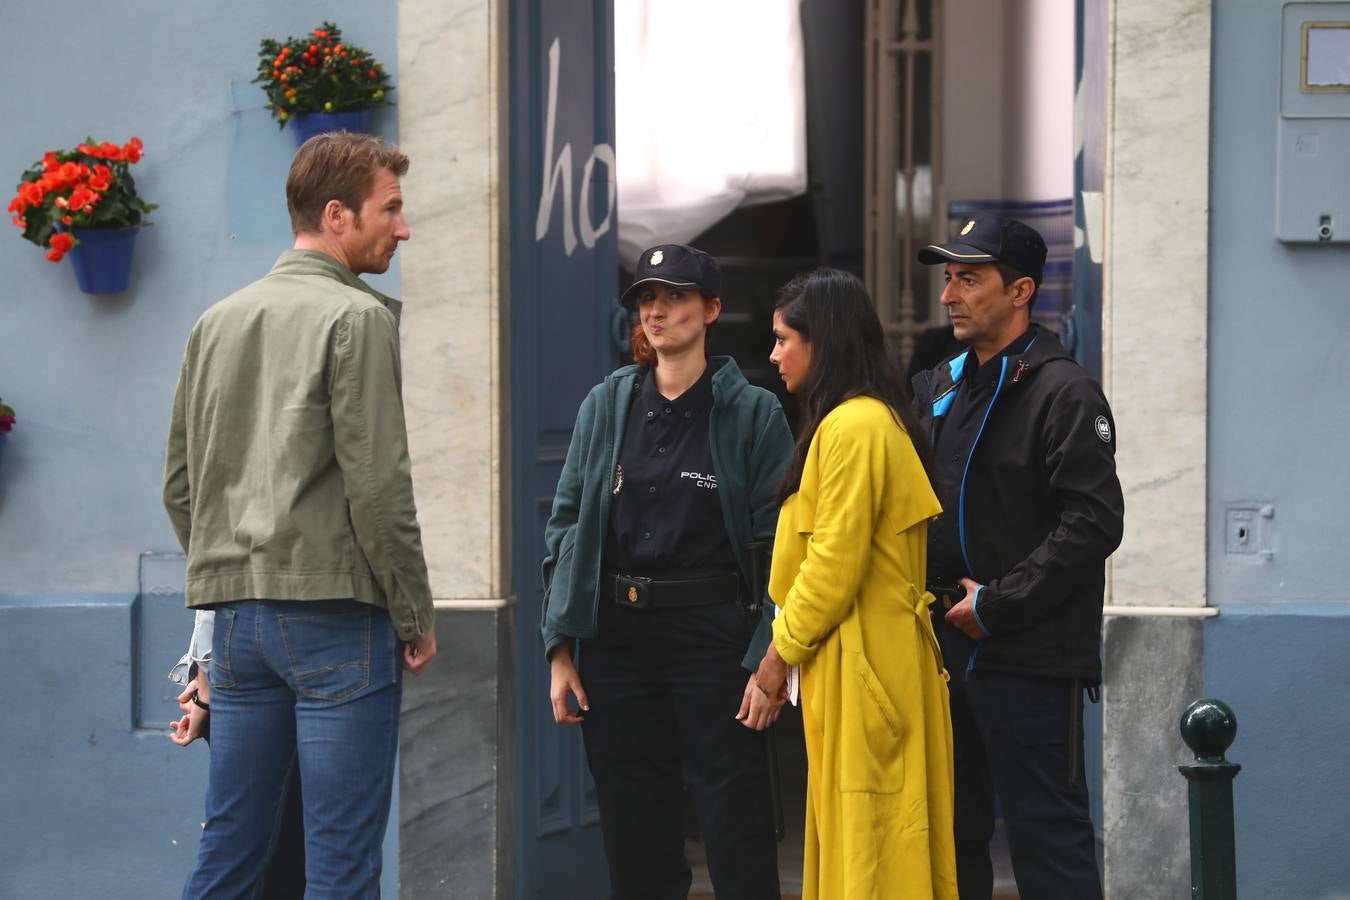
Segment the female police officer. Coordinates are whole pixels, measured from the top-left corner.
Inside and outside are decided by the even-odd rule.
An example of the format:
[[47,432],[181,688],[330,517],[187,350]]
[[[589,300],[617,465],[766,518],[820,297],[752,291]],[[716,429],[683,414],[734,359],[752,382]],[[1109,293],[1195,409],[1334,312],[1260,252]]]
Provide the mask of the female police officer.
[[[751,598],[751,542],[771,540],[777,518],[775,490],[793,446],[779,402],[770,392],[749,385],[731,358],[706,356],[707,331],[720,315],[720,272],[710,256],[690,246],[664,245],[645,250],[622,302],[639,313],[632,341],[637,364],[620,368],[592,390],[580,409],[546,532],[544,640],[551,664],[551,699],[556,723],[581,724],[588,761],[594,779],[614,898],[687,898],[691,877],[684,851],[682,786],[687,780],[698,815],[715,893],[720,898],[778,898],[778,876],[761,730],[776,718],[782,699],[762,692],[750,677],[769,641],[765,619],[746,613],[760,598]],[[580,711],[569,710],[569,695],[575,697]]]

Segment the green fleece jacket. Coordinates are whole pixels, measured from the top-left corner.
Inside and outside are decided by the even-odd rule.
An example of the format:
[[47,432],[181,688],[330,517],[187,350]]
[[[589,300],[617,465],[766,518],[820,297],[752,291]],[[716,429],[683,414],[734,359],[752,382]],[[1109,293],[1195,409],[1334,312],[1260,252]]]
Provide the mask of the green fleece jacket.
[[[541,627],[546,656],[566,639],[596,636],[603,549],[608,527],[611,490],[626,418],[642,368],[627,365],[611,374],[588,394],[580,407],[545,534],[547,556],[543,563],[544,602]],[[730,357],[712,357],[710,363],[716,370],[712,379],[713,405],[710,413],[709,438],[725,527],[743,577],[751,584],[749,543],[773,541],[778,511],[776,490],[792,451],[793,439],[776,396],[750,384]],[[765,596],[765,617],[751,639],[743,665],[756,669],[771,637],[770,620],[772,605]]]
[[378,293],[331,257],[316,251],[289,250],[283,253],[269,274],[209,308],[195,325],[185,350],[172,412],[165,468],[164,503],[187,557],[186,603],[194,609],[242,599],[312,600],[350,598],[387,609],[400,638],[407,641],[432,627],[432,601],[415,510],[402,401],[396,302]]

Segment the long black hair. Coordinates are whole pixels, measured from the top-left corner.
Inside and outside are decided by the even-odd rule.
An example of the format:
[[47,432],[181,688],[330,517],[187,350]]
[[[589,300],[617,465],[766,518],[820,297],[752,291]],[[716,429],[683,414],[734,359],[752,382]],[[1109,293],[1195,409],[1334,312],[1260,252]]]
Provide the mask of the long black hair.
[[798,332],[810,345],[811,355],[801,407],[802,417],[794,450],[778,491],[780,502],[799,490],[808,449],[822,419],[840,403],[857,396],[870,396],[886,404],[910,438],[931,484],[935,483],[931,447],[911,407],[911,398],[896,361],[888,350],[880,320],[862,282],[849,272],[828,268],[797,275],[781,289],[775,307],[785,325]]

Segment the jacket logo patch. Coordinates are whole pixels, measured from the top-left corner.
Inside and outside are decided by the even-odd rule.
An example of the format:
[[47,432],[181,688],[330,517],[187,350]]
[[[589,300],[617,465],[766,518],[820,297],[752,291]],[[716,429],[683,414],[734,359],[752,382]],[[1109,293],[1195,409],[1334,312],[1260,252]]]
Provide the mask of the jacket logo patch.
[[1112,437],[1112,431],[1110,423],[1104,415],[1099,415],[1095,421],[1095,430],[1099,438],[1106,443],[1111,443]]
[[1012,380],[1015,383],[1017,383],[1030,371],[1031,365],[1024,360],[1018,360]]

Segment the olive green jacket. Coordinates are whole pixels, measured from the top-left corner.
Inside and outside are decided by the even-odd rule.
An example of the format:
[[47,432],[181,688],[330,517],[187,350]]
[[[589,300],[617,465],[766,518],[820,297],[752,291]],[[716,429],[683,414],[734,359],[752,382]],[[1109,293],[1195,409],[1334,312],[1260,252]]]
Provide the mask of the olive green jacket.
[[387,609],[400,638],[408,641],[432,627],[432,603],[414,502],[401,393],[397,303],[370,288],[337,261],[321,252],[292,250],[284,252],[268,275],[207,309],[194,327],[185,349],[172,412],[165,471],[164,503],[187,556],[186,604],[194,609],[241,599],[308,600],[351,598]]

